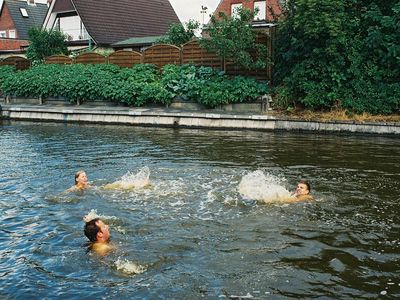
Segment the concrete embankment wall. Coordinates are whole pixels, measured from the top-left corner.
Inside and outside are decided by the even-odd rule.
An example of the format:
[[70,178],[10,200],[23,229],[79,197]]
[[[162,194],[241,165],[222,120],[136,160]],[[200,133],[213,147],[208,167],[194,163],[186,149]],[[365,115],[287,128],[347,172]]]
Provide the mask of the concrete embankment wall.
[[65,107],[60,107],[44,105],[1,105],[1,119],[55,122],[79,122],[109,124],[119,124],[143,126],[159,126],[228,129],[267,130],[284,130],[324,132],[338,132],[400,135],[400,123],[366,123],[344,122],[340,121],[334,122],[304,121],[284,119],[280,119],[270,115],[254,114],[239,114],[192,112],[185,112],[177,110],[116,107],[85,107],[81,106]]

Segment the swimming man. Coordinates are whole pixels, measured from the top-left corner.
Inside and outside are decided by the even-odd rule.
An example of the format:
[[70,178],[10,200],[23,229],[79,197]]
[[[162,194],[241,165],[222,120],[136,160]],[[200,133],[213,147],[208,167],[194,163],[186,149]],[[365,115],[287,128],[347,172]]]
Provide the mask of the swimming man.
[[115,248],[109,244],[110,234],[109,230],[109,226],[104,223],[100,218],[95,218],[86,223],[84,229],[84,233],[91,243],[91,249],[95,251],[99,255],[103,256]]
[[296,190],[292,193],[292,197],[286,202],[295,202],[308,201],[313,200],[313,198],[311,194],[311,188],[310,183],[306,180],[300,180],[298,183]]

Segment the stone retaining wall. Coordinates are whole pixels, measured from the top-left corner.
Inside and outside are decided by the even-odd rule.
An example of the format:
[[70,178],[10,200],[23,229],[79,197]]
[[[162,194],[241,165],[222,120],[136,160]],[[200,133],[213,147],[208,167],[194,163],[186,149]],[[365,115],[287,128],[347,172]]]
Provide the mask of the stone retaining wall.
[[[263,97],[258,101],[247,103],[239,103],[223,105],[215,109],[208,109],[199,103],[175,99],[169,106],[169,108],[193,111],[223,111],[241,113],[261,113],[272,110],[272,99],[269,95]],[[33,105],[37,104],[39,105],[48,104],[62,106],[69,106],[73,107],[80,106],[71,103],[63,97],[55,98],[48,98],[44,99],[38,98],[26,98],[10,96],[6,98],[0,98],[0,103],[13,105],[14,104],[24,104]],[[86,106],[123,106],[123,104],[109,101],[97,100],[99,101],[91,101],[83,103]],[[163,108],[161,105],[153,105],[157,107]]]
[[159,126],[201,128],[230,129],[267,130],[295,130],[321,132],[371,133],[374,134],[400,134],[400,124],[396,123],[366,123],[344,122],[329,122],[307,121],[280,119],[267,115],[240,115],[221,113],[189,112],[183,112],[174,110],[160,109],[136,108],[112,107],[59,107],[43,105],[27,106],[29,105],[7,105],[3,104],[0,111],[2,119],[19,120],[61,122],[80,122],[110,124],[118,124],[144,126]]

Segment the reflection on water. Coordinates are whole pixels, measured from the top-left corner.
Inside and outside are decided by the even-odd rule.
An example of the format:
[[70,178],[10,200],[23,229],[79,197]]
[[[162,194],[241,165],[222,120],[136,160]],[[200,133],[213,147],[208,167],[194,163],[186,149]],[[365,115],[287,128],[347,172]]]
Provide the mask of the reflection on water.
[[[257,132],[186,130],[128,127],[4,122],[0,127],[0,298],[28,298],[33,295],[39,298],[123,298],[176,299],[221,298],[286,299],[290,298],[353,299],[400,298],[399,263],[400,245],[399,233],[400,157],[399,138],[368,136],[346,136]],[[110,225],[112,242],[117,248],[104,258],[87,251],[87,241],[83,234],[83,217],[93,209]],[[310,179],[316,201],[286,205],[258,205],[250,200],[292,191],[300,178]],[[85,169],[94,188],[81,193],[63,193],[73,182],[75,171]],[[139,177],[149,180],[150,185],[141,188],[103,189],[106,184],[116,182],[131,183]]]

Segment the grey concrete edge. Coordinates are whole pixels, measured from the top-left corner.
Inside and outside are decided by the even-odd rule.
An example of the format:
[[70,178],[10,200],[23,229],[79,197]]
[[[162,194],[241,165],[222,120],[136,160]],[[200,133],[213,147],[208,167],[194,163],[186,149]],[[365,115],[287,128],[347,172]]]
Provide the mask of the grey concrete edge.
[[120,107],[116,108],[92,107],[61,107],[25,105],[16,105],[4,104],[0,106],[1,119],[32,121],[59,122],[75,122],[90,123],[113,124],[121,124],[143,126],[184,127],[222,129],[267,130],[298,131],[325,132],[336,132],[351,133],[400,135],[400,124],[391,122],[385,123],[365,123],[338,121],[328,122],[296,120],[277,118],[273,116],[254,114],[235,114],[200,112],[176,111],[171,111],[164,109],[138,108],[132,108]]

